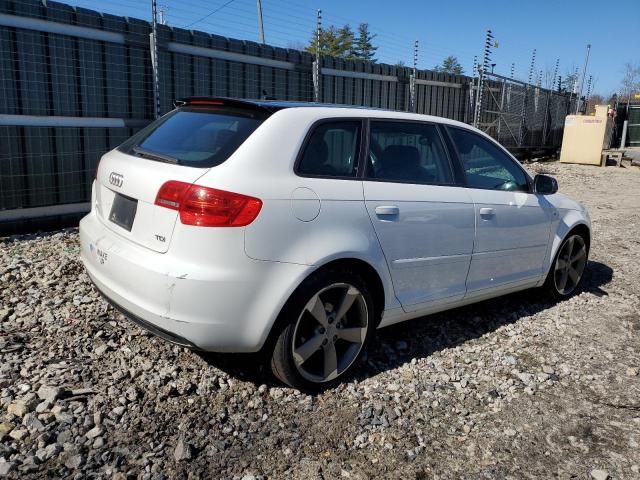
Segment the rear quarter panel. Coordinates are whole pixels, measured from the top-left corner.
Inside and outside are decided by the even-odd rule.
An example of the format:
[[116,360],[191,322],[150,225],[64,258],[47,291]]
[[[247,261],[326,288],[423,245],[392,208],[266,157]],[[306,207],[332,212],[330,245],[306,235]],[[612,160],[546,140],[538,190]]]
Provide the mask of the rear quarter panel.
[[396,304],[385,259],[365,208],[362,183],[359,179],[347,180],[302,177],[294,174],[294,163],[309,128],[318,120],[333,116],[337,118],[352,116],[342,113],[340,109],[309,108],[305,109],[286,109],[274,114],[223,164],[214,168],[197,182],[204,185],[258,197],[263,201],[262,210],[254,222],[245,228],[244,247],[247,256],[256,260],[299,264],[317,268],[333,260],[344,258],[355,258],[367,262],[378,272],[385,288],[385,306],[390,307]]

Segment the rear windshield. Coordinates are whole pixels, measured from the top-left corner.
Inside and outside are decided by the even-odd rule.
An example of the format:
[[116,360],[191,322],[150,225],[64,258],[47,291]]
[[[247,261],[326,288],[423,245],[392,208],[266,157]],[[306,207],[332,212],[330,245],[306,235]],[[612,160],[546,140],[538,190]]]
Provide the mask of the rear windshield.
[[221,164],[231,156],[236,150],[258,127],[266,118],[268,114],[258,111],[229,108],[194,108],[183,107],[173,111],[154,122],[122,144],[119,150],[132,155],[154,160],[196,167],[211,167]]

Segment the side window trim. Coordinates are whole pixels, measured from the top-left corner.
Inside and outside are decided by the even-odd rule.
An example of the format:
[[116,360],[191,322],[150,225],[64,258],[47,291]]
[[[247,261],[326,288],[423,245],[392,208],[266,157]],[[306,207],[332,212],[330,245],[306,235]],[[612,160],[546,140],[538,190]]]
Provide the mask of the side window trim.
[[447,138],[451,145],[458,164],[461,169],[464,180],[464,186],[468,188],[487,190],[501,191],[503,190],[498,190],[469,185],[462,159],[455,144],[451,136],[450,130],[454,129],[466,132],[484,139],[490,142],[501,151],[511,164],[521,171],[527,182],[527,191],[521,193],[532,193],[532,179],[528,172],[518,162],[513,160],[510,153],[501,145],[493,139],[488,139],[472,130],[451,125],[444,125],[447,134]]
[[[408,119],[389,118],[379,117],[368,117],[366,123],[366,138],[365,147],[363,150],[364,155],[361,160],[363,164],[362,175],[362,179],[367,181],[389,183],[410,184],[432,186],[445,186],[450,187],[461,186],[454,165],[455,160],[452,155],[440,128],[441,124],[434,121],[427,121]],[[414,182],[408,181],[383,179],[372,177],[368,173],[369,166],[368,157],[369,159],[371,132],[371,124],[375,122],[404,123],[433,126],[441,142],[446,158],[447,165],[452,179],[452,183],[430,182]]]
[[[362,180],[361,175],[361,167],[363,160],[363,153],[364,149],[363,142],[365,125],[364,127],[364,117],[332,117],[318,120],[312,123],[306,133],[302,143],[298,151],[294,162],[293,171],[296,176],[304,178],[315,178],[341,180]],[[352,122],[358,124],[359,132],[357,150],[358,150],[357,159],[356,174],[352,176],[316,175],[303,173],[299,171],[299,167],[305,152],[315,131],[321,126],[328,123],[342,123],[344,122]]]

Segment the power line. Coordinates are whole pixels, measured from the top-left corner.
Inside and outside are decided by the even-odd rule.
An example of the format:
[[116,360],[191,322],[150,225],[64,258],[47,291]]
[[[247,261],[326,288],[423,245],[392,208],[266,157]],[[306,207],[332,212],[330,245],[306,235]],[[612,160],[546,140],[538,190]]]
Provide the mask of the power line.
[[235,1],[236,0],[230,0],[224,4],[211,12],[200,19],[188,25],[186,25],[186,27],[190,27],[206,19],[224,8]]

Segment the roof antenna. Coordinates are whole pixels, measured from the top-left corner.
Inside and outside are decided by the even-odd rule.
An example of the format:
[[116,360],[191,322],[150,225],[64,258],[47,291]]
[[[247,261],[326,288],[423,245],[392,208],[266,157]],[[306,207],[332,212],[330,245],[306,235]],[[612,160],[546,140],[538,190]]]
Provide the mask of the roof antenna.
[[262,93],[262,100],[275,100],[277,99],[273,96],[268,95],[268,94],[265,88],[264,90],[263,88]]

